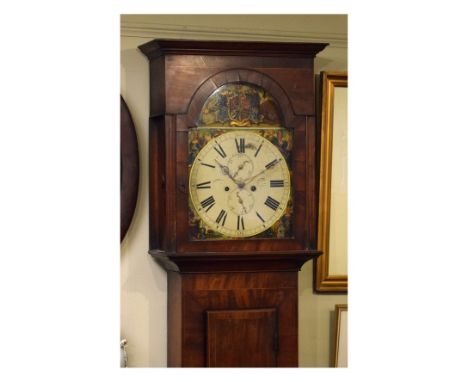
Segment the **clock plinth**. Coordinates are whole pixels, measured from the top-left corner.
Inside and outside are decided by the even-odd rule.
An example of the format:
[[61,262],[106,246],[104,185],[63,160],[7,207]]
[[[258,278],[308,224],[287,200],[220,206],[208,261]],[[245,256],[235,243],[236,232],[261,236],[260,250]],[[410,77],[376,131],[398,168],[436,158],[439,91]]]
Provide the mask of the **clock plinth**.
[[317,184],[315,105],[313,62],[315,57],[327,44],[187,41],[177,40],[155,40],[139,47],[150,60],[149,194],[150,198],[150,255],[168,271],[168,365],[188,367],[297,367],[297,274],[303,263],[321,254],[316,250]]

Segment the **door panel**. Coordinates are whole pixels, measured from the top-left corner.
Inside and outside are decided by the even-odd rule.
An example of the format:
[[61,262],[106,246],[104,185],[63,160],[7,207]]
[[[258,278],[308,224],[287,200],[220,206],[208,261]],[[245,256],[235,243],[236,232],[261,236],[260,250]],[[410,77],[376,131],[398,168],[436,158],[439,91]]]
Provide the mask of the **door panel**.
[[277,311],[273,309],[266,309],[226,310],[212,311],[207,311],[207,367],[277,367],[276,357],[277,353]]

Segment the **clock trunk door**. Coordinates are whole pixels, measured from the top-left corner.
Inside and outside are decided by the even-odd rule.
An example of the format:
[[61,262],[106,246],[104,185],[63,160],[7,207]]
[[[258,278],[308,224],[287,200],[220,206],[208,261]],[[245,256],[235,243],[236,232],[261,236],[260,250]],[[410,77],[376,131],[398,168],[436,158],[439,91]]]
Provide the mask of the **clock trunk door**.
[[245,310],[231,310],[207,311],[207,367],[277,367],[277,334],[276,309],[249,309]]

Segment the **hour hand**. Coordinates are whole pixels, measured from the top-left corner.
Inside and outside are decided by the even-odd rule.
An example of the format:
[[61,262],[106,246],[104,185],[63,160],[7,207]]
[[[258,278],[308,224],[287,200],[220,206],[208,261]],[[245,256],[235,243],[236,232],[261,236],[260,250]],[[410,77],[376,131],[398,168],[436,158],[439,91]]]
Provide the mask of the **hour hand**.
[[237,182],[230,173],[229,167],[220,163],[219,161],[215,159],[215,161],[220,168],[223,174],[223,175],[227,175],[233,182],[237,184]]
[[239,165],[237,170],[235,174],[232,176],[235,178],[239,172],[239,171],[243,169],[246,163],[249,163],[249,161],[245,160],[244,162]]

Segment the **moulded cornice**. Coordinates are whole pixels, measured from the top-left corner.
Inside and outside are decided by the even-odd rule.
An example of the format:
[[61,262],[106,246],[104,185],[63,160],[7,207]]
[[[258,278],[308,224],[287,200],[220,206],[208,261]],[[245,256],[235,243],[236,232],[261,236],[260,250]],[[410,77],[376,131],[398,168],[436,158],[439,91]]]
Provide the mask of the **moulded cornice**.
[[269,57],[285,56],[294,57],[313,57],[327,46],[327,43],[312,43],[296,42],[292,43],[280,42],[271,42],[245,41],[241,42],[226,40],[222,41],[218,40],[211,41],[170,39],[155,39],[137,47],[149,58],[152,59],[162,55],[175,54],[204,55],[229,55],[246,56],[255,55]]
[[347,35],[342,33],[316,32],[300,32],[296,31],[280,30],[237,28],[229,28],[171,24],[162,24],[126,22],[121,22],[121,36],[126,37],[156,38],[161,39],[182,39],[231,40],[264,41],[267,42],[325,42],[329,43],[331,47],[340,48],[347,48]]

